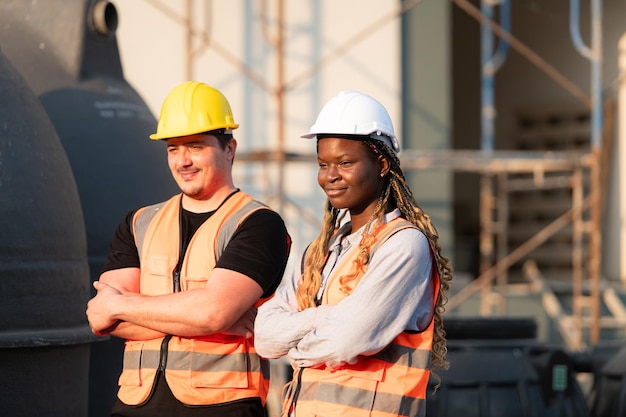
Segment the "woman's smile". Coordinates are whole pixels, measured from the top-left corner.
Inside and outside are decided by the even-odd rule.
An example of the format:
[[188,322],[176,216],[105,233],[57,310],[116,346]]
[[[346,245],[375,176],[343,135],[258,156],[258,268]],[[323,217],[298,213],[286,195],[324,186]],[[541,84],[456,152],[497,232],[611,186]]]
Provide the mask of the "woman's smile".
[[325,189],[326,196],[330,198],[335,197],[342,195],[346,192],[346,188],[344,187],[329,187]]

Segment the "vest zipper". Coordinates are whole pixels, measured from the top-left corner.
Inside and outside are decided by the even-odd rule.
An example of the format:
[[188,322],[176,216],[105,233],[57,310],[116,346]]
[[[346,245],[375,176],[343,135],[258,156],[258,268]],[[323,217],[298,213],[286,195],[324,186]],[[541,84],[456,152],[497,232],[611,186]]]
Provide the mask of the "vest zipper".
[[176,269],[173,273],[173,292],[179,292],[181,291],[180,272],[177,270]]
[[[160,351],[160,359],[158,369],[159,372],[163,372],[165,369],[167,364],[168,354],[168,346],[169,342],[172,337],[172,335],[168,335],[166,336],[165,336],[161,344]],[[157,373],[157,378],[158,376],[158,371]]]
[[173,292],[175,293],[181,291],[180,272],[185,254],[184,253],[185,248],[184,239],[185,234],[186,224],[183,220],[182,195],[179,204],[178,223],[179,221],[179,243],[178,260],[175,268],[173,272]]
[[[173,292],[176,293],[181,291],[180,273],[182,253],[183,246],[182,239],[183,235],[182,226],[182,197],[181,199],[179,210],[179,224],[180,234],[179,239],[180,243],[179,254],[179,258],[176,267],[173,272]],[[173,335],[166,335],[163,340],[160,347],[160,357],[157,375],[156,376],[157,379],[159,372],[164,372],[166,368],[168,357],[168,346],[171,339]]]

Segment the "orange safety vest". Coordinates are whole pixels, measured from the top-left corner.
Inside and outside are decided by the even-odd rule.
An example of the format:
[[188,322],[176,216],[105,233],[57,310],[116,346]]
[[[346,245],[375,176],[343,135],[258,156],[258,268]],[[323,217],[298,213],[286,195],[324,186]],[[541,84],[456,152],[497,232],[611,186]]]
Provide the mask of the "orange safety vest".
[[[323,365],[295,370],[292,385],[285,401],[284,410],[294,409],[296,417],[325,416],[364,417],[425,416],[427,386],[430,373],[429,369],[435,321],[431,319],[429,326],[422,332],[405,331],[397,336],[388,347],[373,356],[360,356],[354,365],[347,364],[336,368],[329,368]],[[359,247],[355,247],[342,259],[329,277],[322,298],[322,304],[336,304],[348,295],[340,290],[339,278],[351,272]],[[397,218],[380,226],[373,232],[374,242],[370,250],[370,255],[393,234],[400,230],[416,226],[401,218]],[[365,272],[362,272],[351,282],[349,292],[353,291]],[[432,277],[438,290],[439,284],[439,276],[434,262]],[[437,289],[433,302],[434,307],[438,293]]]
[[[142,404],[150,397],[158,370],[163,370],[169,387],[176,398],[186,405],[212,405],[241,399],[258,397],[265,403],[269,387],[269,362],[256,354],[252,339],[219,333],[210,335],[190,338],[186,337],[170,336],[145,341],[126,340],[123,368],[119,381],[118,397],[123,402],[130,405]],[[140,209],[133,218],[133,231],[141,262],[140,293],[147,295],[162,295],[174,292],[173,272],[178,264],[180,247],[180,232],[179,221],[181,196],[177,195],[166,202]],[[257,209],[270,209],[243,192],[237,192],[228,199],[194,234],[185,253],[180,272],[180,287],[182,291],[205,287],[209,276],[224,248],[241,222]],[[257,306],[266,301],[260,299]]]

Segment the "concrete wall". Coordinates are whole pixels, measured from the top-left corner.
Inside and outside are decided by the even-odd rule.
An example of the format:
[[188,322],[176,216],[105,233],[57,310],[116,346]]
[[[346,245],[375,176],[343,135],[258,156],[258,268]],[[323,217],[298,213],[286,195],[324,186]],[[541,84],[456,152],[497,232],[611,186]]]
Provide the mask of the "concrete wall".
[[[425,150],[444,150],[451,148],[452,120],[452,86],[450,82],[451,68],[451,3],[444,1],[426,1],[404,15],[402,29],[402,49],[403,123],[402,132],[406,148]],[[453,173],[446,170],[434,169],[427,170],[407,172],[407,178],[419,204],[430,216],[438,230],[441,244],[446,255],[455,263],[455,234],[452,209],[453,198],[452,185]]]

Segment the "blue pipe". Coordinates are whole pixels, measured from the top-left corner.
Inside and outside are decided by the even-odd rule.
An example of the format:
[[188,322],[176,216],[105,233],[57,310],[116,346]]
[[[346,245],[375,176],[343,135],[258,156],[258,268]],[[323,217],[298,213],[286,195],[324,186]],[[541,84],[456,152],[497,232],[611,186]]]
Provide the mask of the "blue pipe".
[[574,45],[581,55],[590,60],[591,64],[591,127],[592,131],[591,144],[593,149],[600,148],[602,141],[603,117],[602,84],[602,0],[591,0],[591,48],[587,47],[583,42],[580,33],[580,0],[570,0],[570,32]]
[[[494,151],[495,125],[495,117],[496,115],[494,93],[494,83],[495,74],[505,61],[509,48],[509,43],[500,38],[496,54],[493,53],[494,47],[494,38],[493,33],[489,25],[485,23],[481,23],[481,67],[482,71],[481,76],[481,150]],[[502,0],[500,12],[500,25],[505,31],[510,32],[511,21],[510,16],[510,4],[509,0]],[[481,13],[488,19],[493,20],[494,8],[489,0],[481,0]]]
[[[502,39],[500,39],[498,43],[498,47],[494,56],[492,60],[495,70],[499,70],[504,63],[508,54],[509,48],[509,43]],[[510,0],[501,0],[500,11],[500,25],[505,31],[510,32],[511,24],[511,9]]]

